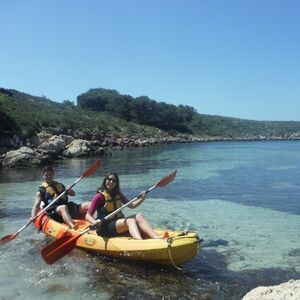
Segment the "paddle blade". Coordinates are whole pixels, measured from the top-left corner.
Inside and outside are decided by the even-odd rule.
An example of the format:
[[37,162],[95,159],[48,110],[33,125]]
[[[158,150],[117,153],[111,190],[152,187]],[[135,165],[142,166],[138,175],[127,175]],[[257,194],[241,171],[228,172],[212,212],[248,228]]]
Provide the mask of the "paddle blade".
[[43,258],[47,264],[52,264],[54,263],[69,253],[75,248],[76,244],[77,241],[81,234],[77,234],[79,235],[73,236],[67,235],[60,238],[49,244],[42,249],[41,253]]
[[101,161],[99,160],[98,159],[94,165],[93,165],[87,170],[85,172],[81,177],[83,178],[84,177],[88,177],[95,173],[97,169],[101,166]]
[[160,180],[158,183],[156,183],[155,187],[162,187],[168,184],[172,181],[173,181],[176,176],[177,170],[174,171],[174,172]]
[[0,245],[2,245],[14,239],[17,235],[18,234],[10,234],[12,235],[3,236],[5,237],[1,238],[0,243]]

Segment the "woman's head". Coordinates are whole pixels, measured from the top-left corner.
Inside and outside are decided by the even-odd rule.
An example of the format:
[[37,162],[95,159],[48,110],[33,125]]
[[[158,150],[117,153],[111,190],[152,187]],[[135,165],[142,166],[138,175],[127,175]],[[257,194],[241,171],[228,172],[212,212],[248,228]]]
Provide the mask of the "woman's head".
[[119,178],[117,174],[115,172],[111,172],[105,176],[102,183],[100,190],[103,191],[105,190],[109,192],[118,193],[120,192]]

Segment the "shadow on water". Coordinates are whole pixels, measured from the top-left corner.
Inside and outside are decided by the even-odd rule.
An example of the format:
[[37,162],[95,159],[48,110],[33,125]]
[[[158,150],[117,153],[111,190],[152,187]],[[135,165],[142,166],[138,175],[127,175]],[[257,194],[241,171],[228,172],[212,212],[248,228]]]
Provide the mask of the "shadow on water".
[[[41,260],[40,250],[53,239],[41,235],[34,237],[28,236],[24,241],[20,238],[12,244],[4,246],[10,250],[7,254],[14,263],[18,270],[26,275],[26,285],[31,285],[49,300],[52,296],[56,299],[63,299],[75,292],[75,299],[172,299],[239,300],[249,291],[259,285],[272,285],[287,281],[292,278],[300,280],[300,274],[292,270],[268,269],[251,270],[239,272],[233,272],[227,268],[227,257],[214,250],[203,248],[194,259],[182,266],[182,272],[171,266],[162,266],[149,263],[123,261],[75,249],[68,255],[50,267]],[[227,242],[221,240],[213,242],[223,244]],[[298,251],[292,254],[297,255]]]
[[8,183],[12,182],[17,183],[26,181],[31,182],[29,181],[34,181],[40,178],[41,178],[41,167],[29,167],[31,168],[17,169],[19,168],[3,169],[0,168],[0,183]]
[[19,208],[13,207],[15,208],[0,208],[0,219],[10,218],[11,219],[29,219],[30,215],[30,208]]
[[260,285],[272,285],[287,281],[292,278],[296,279],[300,278],[300,274],[292,270],[270,269],[251,270],[240,272],[234,272],[227,269],[226,258],[224,255],[218,253],[214,250],[207,250],[203,249],[192,261],[184,265],[182,271],[177,270],[172,266],[161,266],[147,263],[123,261],[94,254],[87,255],[91,258],[88,269],[89,284],[95,294],[99,294],[105,290],[111,295],[110,299],[188,299],[239,300],[250,290]]
[[[190,193],[188,199],[194,201],[198,201],[210,199],[218,199],[248,206],[252,206],[266,208],[282,212],[287,212],[291,214],[300,215],[300,206],[299,198],[300,188],[295,179],[290,179],[288,184],[285,182],[281,183],[282,178],[289,178],[291,171],[290,169],[276,171],[271,169],[267,169],[259,166],[249,166],[245,167],[238,167],[233,170],[221,170],[214,177],[200,180],[186,179],[181,180],[179,184],[171,185],[166,189],[160,191],[159,196],[168,199],[171,194],[173,200],[182,201],[182,196],[186,191],[186,186],[189,186],[189,190],[197,192]],[[293,170],[293,178],[300,178],[300,173],[298,170]],[[281,205],[284,198],[285,204]],[[251,189],[249,189],[249,183],[251,183]],[[197,191],[201,191],[199,194]]]

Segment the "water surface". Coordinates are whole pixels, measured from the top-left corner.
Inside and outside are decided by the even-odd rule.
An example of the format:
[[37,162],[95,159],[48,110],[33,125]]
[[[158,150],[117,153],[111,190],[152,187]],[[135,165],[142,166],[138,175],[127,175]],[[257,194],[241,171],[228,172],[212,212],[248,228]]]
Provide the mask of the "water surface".
[[[155,266],[141,263],[130,263],[87,253],[77,249],[54,265],[46,265],[40,255],[40,251],[51,239],[36,232],[32,226],[28,227],[13,241],[1,247],[0,258],[0,299],[85,299],[124,299],[128,298],[159,299],[240,299],[248,291],[258,285],[276,284],[292,279],[300,279],[300,186],[300,142],[294,141],[262,142],[223,142],[167,145],[113,152],[112,156],[102,158],[102,166],[96,174],[79,182],[75,188],[77,202],[90,200],[106,173],[112,170],[119,172],[123,192],[131,199],[174,170],[178,169],[176,179],[166,187],[153,190],[143,204],[135,210],[144,213],[154,226],[175,229],[197,231],[204,240],[199,254],[179,271],[172,267]],[[33,168],[26,170],[0,170],[0,236],[13,233],[28,221],[34,195],[40,182],[41,168]],[[96,158],[66,160],[55,163],[56,178],[69,186],[91,165],[95,162]],[[125,214],[134,212],[126,207]]]

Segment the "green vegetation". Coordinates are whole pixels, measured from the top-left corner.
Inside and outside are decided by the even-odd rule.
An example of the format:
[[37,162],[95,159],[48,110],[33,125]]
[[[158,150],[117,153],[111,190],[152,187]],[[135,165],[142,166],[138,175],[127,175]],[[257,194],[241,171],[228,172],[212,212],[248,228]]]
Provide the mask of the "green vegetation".
[[78,96],[77,102],[79,107],[99,112],[107,112],[122,119],[132,122],[144,125],[147,125],[159,128],[163,130],[174,130],[187,133],[192,133],[192,131],[189,127],[189,124],[196,112],[194,108],[187,106],[180,105],[177,107],[174,105],[167,104],[163,102],[157,102],[145,96],[143,96],[136,98],[126,95],[120,95],[116,90],[98,89],[91,89],[86,93]]
[[260,136],[268,138],[277,138],[275,137],[288,138],[294,135],[300,135],[300,122],[288,121],[261,121],[247,120],[217,116],[202,115],[198,115],[194,117],[191,123],[191,127],[195,135],[196,134],[211,136],[215,136],[230,137],[234,139],[240,138],[249,139]]
[[287,138],[293,135],[300,135],[300,122],[279,122],[257,121],[199,114],[193,107],[181,105],[177,106],[152,100],[145,96],[134,98],[128,95],[121,95],[116,90],[100,89],[92,89],[77,97],[78,106],[67,99],[60,104],[43,97],[37,97],[15,91],[1,88],[0,93],[0,133],[9,135],[15,132],[25,138],[34,135],[42,130],[68,132],[77,130],[82,131],[111,132],[122,137],[128,133],[141,134],[145,136],[155,136],[160,135],[162,130],[172,134],[181,133],[202,136],[220,137],[237,139],[242,138],[249,139],[261,136],[268,138]]
[[106,112],[97,112],[77,107],[70,101],[65,101],[62,103],[57,103],[44,97],[37,97],[11,90],[0,89],[0,133],[9,134],[17,133],[23,138],[29,137],[43,130],[54,132],[59,131],[64,132],[77,130],[82,131],[111,132],[121,136],[130,133],[142,133],[149,136],[158,134],[159,130],[148,126],[142,126],[113,116]]

